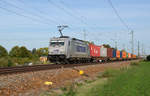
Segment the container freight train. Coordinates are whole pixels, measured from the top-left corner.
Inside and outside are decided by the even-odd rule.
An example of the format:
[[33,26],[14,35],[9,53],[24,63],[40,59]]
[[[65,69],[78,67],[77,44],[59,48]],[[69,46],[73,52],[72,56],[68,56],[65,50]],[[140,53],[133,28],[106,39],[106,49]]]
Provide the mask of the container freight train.
[[129,60],[138,58],[136,56],[136,55],[131,54],[124,51],[120,51],[115,49],[110,48],[106,48],[103,46],[98,46],[94,44],[86,42],[87,41],[80,40],[75,38],[71,38],[67,36],[60,36],[62,37],[55,38],[55,37],[50,40],[49,51],[48,60],[54,63],[60,64],[64,63],[69,64],[74,63],[78,63],[95,62],[102,62],[118,60]]

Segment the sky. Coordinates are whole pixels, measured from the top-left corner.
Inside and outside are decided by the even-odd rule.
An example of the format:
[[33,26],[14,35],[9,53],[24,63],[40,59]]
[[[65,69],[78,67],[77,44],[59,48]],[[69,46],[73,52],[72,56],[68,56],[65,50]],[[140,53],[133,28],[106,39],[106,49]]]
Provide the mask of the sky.
[[[17,45],[20,46],[25,46],[29,49],[35,48],[48,47],[50,38],[55,37],[59,37],[60,35],[57,28],[58,25],[68,25],[68,28],[64,29],[63,34],[68,36],[73,37],[84,40],[84,31],[86,34],[86,40],[91,41],[98,45],[109,44],[114,48],[116,40],[117,42],[118,49],[125,49],[129,52],[131,52],[131,35],[129,30],[122,24],[112,8],[108,2],[108,0],[0,0],[0,45],[4,46],[6,49],[11,50],[12,47]],[[134,31],[134,45],[135,53],[137,53],[137,42],[140,41],[140,47],[142,53],[142,47],[145,49],[145,53],[150,54],[150,45],[149,40],[150,32],[150,0],[112,0],[112,2],[117,11],[126,24]]]

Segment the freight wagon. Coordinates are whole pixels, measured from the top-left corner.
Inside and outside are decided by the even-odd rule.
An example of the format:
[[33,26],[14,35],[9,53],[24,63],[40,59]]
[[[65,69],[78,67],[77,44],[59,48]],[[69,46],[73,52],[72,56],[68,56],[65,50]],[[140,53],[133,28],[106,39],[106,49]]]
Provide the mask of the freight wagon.
[[92,61],[97,62],[103,62],[107,61],[109,57],[107,57],[107,48],[106,48],[103,46],[98,46],[93,44],[89,44],[90,50],[90,55],[92,59]]
[[102,45],[103,46],[99,46],[91,43],[88,43],[85,41],[74,38],[71,38],[67,36],[62,36],[60,37],[55,37],[50,40],[49,49],[48,60],[50,61],[58,64],[63,63],[69,63],[69,64],[73,63],[77,63],[94,62],[103,62],[115,60],[120,60],[135,59],[137,58],[136,55],[131,54],[126,52],[117,50],[112,48],[106,48]]
[[133,54],[132,53],[131,58],[136,59],[137,57],[137,56]]
[[117,50],[115,49],[113,49],[113,60],[117,60],[116,56],[117,56],[116,52],[117,54]]
[[122,57],[123,54],[122,53],[124,52],[120,51],[120,57],[122,60],[123,56]]
[[116,56],[117,60],[120,60],[120,51],[118,50],[116,50]]
[[128,59],[131,60],[132,56],[131,58],[131,53],[128,53]]
[[127,59],[127,54],[124,50],[122,53],[122,59],[125,60]]
[[94,58],[96,57],[100,57],[100,46],[98,46],[93,44],[89,44],[90,50],[90,56]]
[[90,51],[91,61],[96,62],[98,62],[100,59],[100,46],[95,45],[90,43],[89,46]]
[[107,53],[108,61],[114,60],[113,59],[113,49],[111,48],[107,48]]
[[100,54],[101,60],[105,62],[108,61],[107,50],[108,49],[103,46],[101,46],[100,49]]
[[129,60],[129,53],[127,51],[126,55],[127,53],[127,60]]

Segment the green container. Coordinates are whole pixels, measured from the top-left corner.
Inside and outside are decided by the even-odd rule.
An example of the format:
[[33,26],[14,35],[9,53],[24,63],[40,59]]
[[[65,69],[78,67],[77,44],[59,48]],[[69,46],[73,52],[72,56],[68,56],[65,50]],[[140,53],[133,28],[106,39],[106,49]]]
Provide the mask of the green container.
[[128,57],[128,53],[126,53],[127,55],[127,59]]

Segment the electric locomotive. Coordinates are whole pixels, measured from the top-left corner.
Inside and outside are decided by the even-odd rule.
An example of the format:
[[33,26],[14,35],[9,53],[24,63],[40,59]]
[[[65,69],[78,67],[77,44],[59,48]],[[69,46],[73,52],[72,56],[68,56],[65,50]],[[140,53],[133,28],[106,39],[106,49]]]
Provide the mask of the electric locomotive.
[[90,62],[91,59],[90,54],[90,50],[87,42],[85,42],[85,41],[74,38],[73,38],[66,36],[62,36],[60,37],[53,37],[50,41],[49,48],[49,52],[48,57],[49,61],[59,64],[59,63],[63,64],[61,63],[75,63],[86,62]]

